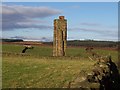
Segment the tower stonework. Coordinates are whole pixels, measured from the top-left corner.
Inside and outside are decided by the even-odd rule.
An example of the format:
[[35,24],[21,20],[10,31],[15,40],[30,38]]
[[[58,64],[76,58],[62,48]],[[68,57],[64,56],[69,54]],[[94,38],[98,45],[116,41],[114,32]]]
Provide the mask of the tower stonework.
[[67,20],[63,18],[65,17],[63,16],[59,16],[59,19],[55,19],[54,22],[54,32],[53,45],[53,56],[65,56],[66,54],[67,40]]

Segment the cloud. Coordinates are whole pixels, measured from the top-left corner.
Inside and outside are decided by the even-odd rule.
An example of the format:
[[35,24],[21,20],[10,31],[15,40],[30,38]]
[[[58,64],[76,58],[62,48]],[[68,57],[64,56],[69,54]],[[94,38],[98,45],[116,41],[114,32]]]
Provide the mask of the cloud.
[[100,36],[103,37],[109,37],[113,38],[111,37],[116,38],[118,37],[118,30],[116,29],[102,29],[98,28],[100,29],[96,29],[92,28],[94,29],[90,28],[69,28],[68,31],[73,31],[71,32],[76,31],[79,33],[79,32],[86,33],[86,34],[89,33],[93,33],[93,36],[95,34]]
[[89,26],[103,26],[101,24],[95,23],[90,23],[82,22],[84,23],[80,23],[80,25]]
[[13,39],[28,39],[26,37],[20,36],[14,36],[9,38]]
[[17,29],[21,29],[30,28],[36,28],[41,30],[44,29],[52,29],[52,26],[44,25],[37,25],[30,23],[32,24],[21,24],[17,23],[16,25],[16,23],[12,23],[6,22],[6,25],[2,25],[2,30],[5,31]]
[[62,12],[59,10],[48,7],[36,7],[30,6],[14,5],[10,5],[12,6],[6,5],[2,5],[2,12],[0,12],[1,15],[2,13],[2,30],[11,30],[25,28],[49,28],[49,26],[47,26],[39,25],[43,23],[43,21],[37,20],[35,19],[40,18],[40,19],[44,18],[59,14]]
[[33,18],[38,17],[42,17],[42,18],[57,14],[59,13],[60,15],[61,11],[59,10],[58,10],[48,7],[34,7],[30,6],[16,5],[9,6],[7,5],[3,5],[2,8],[2,14],[5,15],[3,14],[8,15],[21,15],[25,17],[27,17],[25,16]]
[[78,25],[85,26],[91,26],[97,28],[95,27],[100,28],[104,28],[113,29],[117,29],[119,27],[116,25],[106,25],[99,23],[93,23],[87,22],[83,22]]
[[12,36],[14,37],[10,37],[10,39],[21,39],[27,41],[39,41],[48,42],[52,41],[52,37],[34,37],[30,36],[32,37],[22,36]]
[[[77,31],[79,30],[75,31],[73,31],[75,32],[71,31],[67,34],[70,35],[67,37],[72,37],[67,39],[70,40],[82,40],[86,39],[97,40],[102,40],[105,41],[103,40],[117,41],[118,39],[118,33],[113,31],[108,31],[110,32],[106,31],[102,32],[103,31],[99,32],[101,31],[97,32],[93,32],[85,31],[86,32],[82,31]],[[73,35],[73,33],[74,33],[74,34]]]
[[72,6],[69,8],[78,9],[81,7],[78,5],[73,5],[75,6]]
[[99,29],[91,28],[81,28],[77,27],[75,28],[68,28],[69,31],[82,31],[87,32],[100,33],[104,33],[104,32],[108,33],[112,32],[113,34],[113,32],[117,33],[117,29],[105,29],[97,28]]
[[[84,31],[84,32],[96,32],[97,33],[101,32],[101,30],[98,29],[92,29],[92,28],[79,28],[79,27],[78,28],[69,28],[68,30],[73,31],[73,30],[76,31],[77,30],[77,31]],[[102,30],[103,31],[103,30]]]

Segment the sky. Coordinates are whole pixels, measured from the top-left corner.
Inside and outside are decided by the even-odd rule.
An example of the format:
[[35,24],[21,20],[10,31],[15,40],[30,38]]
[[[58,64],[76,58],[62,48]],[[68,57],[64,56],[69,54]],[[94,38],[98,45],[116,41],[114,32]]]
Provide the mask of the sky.
[[118,39],[118,3],[116,2],[10,2],[3,2],[1,8],[2,6],[2,12],[0,12],[1,15],[2,13],[2,38],[20,39],[27,40],[47,41],[52,41],[53,39],[53,21],[58,18],[62,15],[63,17],[64,15],[67,20],[67,39],[70,40],[89,40],[87,39],[93,40],[112,41],[117,41]]
[[[22,2],[119,2],[119,0],[23,0]],[[2,0],[0,1],[7,2],[20,2],[22,1],[20,0]]]

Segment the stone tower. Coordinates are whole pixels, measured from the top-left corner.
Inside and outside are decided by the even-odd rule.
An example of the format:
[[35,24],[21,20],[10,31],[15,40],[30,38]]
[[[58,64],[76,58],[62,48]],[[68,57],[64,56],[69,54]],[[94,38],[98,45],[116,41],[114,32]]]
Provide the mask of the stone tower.
[[67,39],[67,20],[63,18],[65,17],[63,16],[59,16],[59,19],[55,19],[54,22],[54,32],[53,45],[53,56],[65,56],[66,54]]

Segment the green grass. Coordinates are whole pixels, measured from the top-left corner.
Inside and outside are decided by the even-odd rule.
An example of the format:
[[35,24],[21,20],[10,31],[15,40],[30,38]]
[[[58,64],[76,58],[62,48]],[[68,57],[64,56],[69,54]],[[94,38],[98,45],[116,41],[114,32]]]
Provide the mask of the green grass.
[[[2,50],[3,50],[2,67],[2,75],[3,73],[2,80],[2,84],[3,88],[14,88],[18,87],[27,88],[58,88],[67,87],[70,81],[74,80],[79,73],[83,73],[85,77],[85,74],[86,76],[88,72],[91,72],[92,66],[96,61],[89,60],[88,55],[86,53],[84,48],[67,48],[67,56],[65,57],[52,57],[52,47],[46,46],[35,46],[33,50],[29,50],[25,53],[27,54],[21,54],[21,52],[23,48],[23,46],[15,45],[5,45],[4,43]],[[111,54],[114,62],[115,61],[117,64],[117,51],[95,49],[96,52],[102,55],[106,55]]]
[[[37,47],[39,46],[34,46],[34,49],[30,49],[26,50],[26,53],[33,56],[52,56],[52,48],[50,47],[41,46]],[[24,46],[20,45],[22,46],[18,45],[9,45],[5,44],[5,46],[4,44],[2,48],[3,52],[17,53],[21,53],[24,48]]]
[[92,61],[88,63],[88,60],[68,60],[70,59],[65,60],[55,59],[57,60],[47,59],[43,59],[24,57],[19,57],[19,56],[14,58],[12,57],[3,57],[3,87],[13,87],[11,88],[18,87],[27,87],[31,88],[38,87],[36,88],[43,87],[51,87],[49,88],[57,87],[55,88],[63,87],[67,87],[68,83],[74,79],[79,72],[83,70],[85,71],[89,71],[93,64],[93,61]]
[[[34,46],[34,49],[28,49],[26,52],[26,54],[31,56],[34,57],[39,57],[44,56],[42,57],[52,56],[52,47],[48,46]],[[80,57],[87,58],[88,56],[88,54],[86,54],[85,48],[80,48],[76,47],[76,48],[73,47],[69,48],[68,46],[67,51],[67,56],[70,57],[68,56],[72,57],[70,56],[76,57]],[[4,44],[2,47],[3,52],[8,53],[12,53],[12,54],[16,53],[20,54],[24,48],[23,46],[17,45],[12,45]],[[117,51],[109,50],[95,49],[95,53],[96,52],[101,55],[105,56],[108,55],[112,55],[113,59],[116,60],[117,60],[118,54],[118,52]]]

